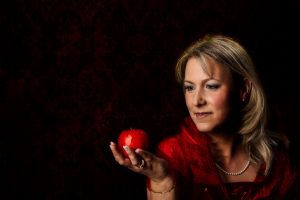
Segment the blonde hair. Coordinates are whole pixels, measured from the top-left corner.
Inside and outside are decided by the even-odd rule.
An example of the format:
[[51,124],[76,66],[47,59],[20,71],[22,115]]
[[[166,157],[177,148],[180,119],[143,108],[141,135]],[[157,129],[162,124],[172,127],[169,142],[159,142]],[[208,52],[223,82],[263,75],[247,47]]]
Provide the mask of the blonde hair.
[[185,73],[186,64],[190,58],[195,57],[202,60],[206,57],[212,58],[223,66],[229,68],[232,74],[234,74],[241,80],[247,80],[251,82],[252,87],[249,93],[248,99],[242,109],[242,122],[239,131],[238,131],[242,138],[242,144],[249,150],[252,162],[257,163],[265,163],[266,166],[265,171],[266,176],[270,170],[273,157],[272,145],[277,145],[277,143],[271,132],[267,130],[268,110],[266,102],[266,97],[253,63],[252,60],[244,48],[237,42],[230,37],[219,35],[206,35],[205,37],[197,41],[186,50],[179,59],[176,65],[176,78],[179,83],[183,84]]

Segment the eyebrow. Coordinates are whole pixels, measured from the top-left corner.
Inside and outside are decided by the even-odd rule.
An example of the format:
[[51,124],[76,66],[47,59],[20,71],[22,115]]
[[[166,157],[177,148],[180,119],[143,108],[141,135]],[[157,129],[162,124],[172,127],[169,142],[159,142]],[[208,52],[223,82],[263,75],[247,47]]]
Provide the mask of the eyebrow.
[[[220,80],[219,80],[213,77],[212,77],[205,79],[200,82],[202,83],[206,83],[207,81],[214,80],[220,82],[222,81]],[[196,84],[192,81],[186,80],[185,81],[184,79],[184,83]]]
[[188,80],[184,80],[184,84],[185,83],[195,84],[193,82]]

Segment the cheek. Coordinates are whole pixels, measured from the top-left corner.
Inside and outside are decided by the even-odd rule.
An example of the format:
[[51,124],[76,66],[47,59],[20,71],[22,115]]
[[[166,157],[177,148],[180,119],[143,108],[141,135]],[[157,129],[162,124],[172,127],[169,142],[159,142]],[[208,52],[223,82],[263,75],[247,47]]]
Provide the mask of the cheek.
[[214,109],[222,112],[222,114],[226,114],[223,112],[227,112],[226,113],[230,110],[230,99],[228,95],[221,94],[219,95],[218,95],[211,99],[211,104],[213,105]]
[[212,98],[212,102],[216,108],[225,108],[223,107],[228,105],[228,99],[227,97],[223,95],[218,95],[220,96],[216,96],[213,100]]
[[184,95],[185,97],[185,102],[188,109],[189,111],[192,105],[192,98],[190,94],[186,94]]

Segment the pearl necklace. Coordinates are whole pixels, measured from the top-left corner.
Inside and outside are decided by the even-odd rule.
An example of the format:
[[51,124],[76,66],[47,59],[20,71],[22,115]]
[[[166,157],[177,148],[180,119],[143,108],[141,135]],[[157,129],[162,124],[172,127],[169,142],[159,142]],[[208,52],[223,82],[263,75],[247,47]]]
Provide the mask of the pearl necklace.
[[250,164],[250,157],[249,159],[244,167],[241,171],[237,172],[229,172],[225,170],[219,165],[216,163],[215,164],[217,168],[225,174],[228,175],[234,176],[238,176],[244,173],[248,168]]

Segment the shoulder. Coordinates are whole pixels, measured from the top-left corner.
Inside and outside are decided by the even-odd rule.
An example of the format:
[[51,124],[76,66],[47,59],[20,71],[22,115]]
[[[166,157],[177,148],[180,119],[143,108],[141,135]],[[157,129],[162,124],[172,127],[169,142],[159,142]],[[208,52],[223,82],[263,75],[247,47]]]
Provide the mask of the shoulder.
[[294,160],[289,150],[289,146],[282,144],[283,145],[279,145],[274,148],[274,158],[272,166],[274,175],[278,178],[278,177],[282,177],[284,180],[290,182],[288,183],[292,183],[297,177],[298,179],[298,170],[299,170],[297,165],[295,165]]
[[297,166],[294,163],[287,148],[286,148],[279,147],[275,149],[274,154],[274,161],[272,167],[273,168],[272,173],[273,180],[279,184],[280,184],[278,187],[278,191],[280,194],[284,194],[284,196],[291,197],[286,199],[294,199],[295,195],[299,195],[298,189],[299,187],[299,170]]
[[271,136],[273,141],[272,147],[274,154],[274,160],[278,162],[284,162],[290,165],[290,164],[294,163],[294,158],[293,154],[295,153],[294,150],[295,146],[293,143],[293,141],[290,141],[286,134],[274,134]]

